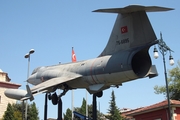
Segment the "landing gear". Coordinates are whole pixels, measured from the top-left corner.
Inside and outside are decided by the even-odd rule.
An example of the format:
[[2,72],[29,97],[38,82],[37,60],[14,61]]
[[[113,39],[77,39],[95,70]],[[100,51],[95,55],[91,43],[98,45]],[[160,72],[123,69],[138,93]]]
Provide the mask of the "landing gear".
[[61,97],[66,94],[66,93],[69,89],[67,85],[64,85],[64,89],[62,93],[59,95],[56,94],[56,91],[55,93],[51,95],[50,93],[46,93],[45,97],[45,101],[44,114],[44,120],[47,120],[47,99],[51,100],[53,105],[57,105],[58,103],[58,116],[57,120],[62,120],[62,102]]
[[99,98],[103,96],[103,92],[101,91],[97,93],[95,93],[95,96],[99,97]]
[[48,94],[48,99],[51,100],[52,100],[51,93]]
[[48,93],[48,99],[51,100],[53,105],[57,105],[58,103],[58,99],[62,97],[64,95],[65,95],[68,90],[69,90],[67,85],[64,85],[64,89],[62,93],[59,95],[56,94],[56,92],[51,95],[51,93]]
[[[66,94],[67,91],[69,90],[68,87],[65,87],[65,88],[62,93],[58,96],[56,93],[55,91],[55,93],[51,95],[50,93],[46,93],[45,97],[45,101],[44,116],[44,120],[47,120],[47,99],[51,100],[53,104],[53,105],[57,105],[58,103],[58,116],[57,120],[62,120],[62,102],[61,97]],[[93,94],[93,111],[92,109],[93,113],[93,120],[97,120],[97,104],[96,97],[102,97],[103,93],[101,90],[100,92]]]
[[56,92],[51,96],[51,100],[53,105],[57,105],[58,101],[58,97],[56,93]]

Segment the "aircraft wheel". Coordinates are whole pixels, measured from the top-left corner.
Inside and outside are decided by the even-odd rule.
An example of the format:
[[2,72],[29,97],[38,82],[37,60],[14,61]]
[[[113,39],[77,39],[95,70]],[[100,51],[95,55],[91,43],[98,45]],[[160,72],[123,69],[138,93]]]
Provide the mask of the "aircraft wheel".
[[52,98],[51,94],[49,92],[48,97],[48,99],[51,100]]
[[94,94],[98,97],[102,97],[103,95],[103,91],[99,91],[101,92],[96,93]]
[[52,98],[52,103],[53,105],[57,105],[58,101],[58,98],[56,92],[53,94],[52,93],[51,100]]

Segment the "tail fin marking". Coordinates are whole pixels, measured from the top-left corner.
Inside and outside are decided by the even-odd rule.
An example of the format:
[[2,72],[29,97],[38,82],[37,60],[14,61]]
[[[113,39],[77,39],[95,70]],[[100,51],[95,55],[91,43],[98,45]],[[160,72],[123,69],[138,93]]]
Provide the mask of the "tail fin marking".
[[153,6],[148,7],[136,5],[131,5],[133,6],[128,6],[124,8],[106,9],[100,9],[93,12],[101,12],[118,13],[117,19],[116,20],[111,34],[108,42],[104,50],[103,51],[100,56],[108,55],[111,54],[115,53],[119,51],[127,50],[133,48],[152,43],[157,39],[153,29],[146,13],[146,11],[149,12],[162,11],[173,10],[170,8],[159,7]]

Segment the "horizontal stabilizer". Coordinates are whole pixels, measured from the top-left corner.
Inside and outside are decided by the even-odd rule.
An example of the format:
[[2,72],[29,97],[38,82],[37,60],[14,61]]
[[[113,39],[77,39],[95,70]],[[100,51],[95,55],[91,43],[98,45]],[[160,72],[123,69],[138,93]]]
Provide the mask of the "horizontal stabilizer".
[[173,8],[169,8],[156,6],[148,6],[134,5],[129,5],[129,6],[122,8],[115,8],[103,9],[99,9],[92,12],[98,12],[113,13],[128,13],[140,11],[153,12],[165,11],[174,10]]

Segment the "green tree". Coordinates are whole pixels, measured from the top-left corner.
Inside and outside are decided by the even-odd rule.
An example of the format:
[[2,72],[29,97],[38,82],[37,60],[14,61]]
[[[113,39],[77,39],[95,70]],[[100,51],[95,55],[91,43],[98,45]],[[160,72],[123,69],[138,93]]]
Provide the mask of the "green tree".
[[80,108],[79,107],[75,107],[75,111],[84,115],[86,115],[86,100],[83,98],[82,104]]
[[22,103],[12,104],[12,107],[14,112],[14,116],[16,120],[22,120],[22,104],[24,103],[20,102]]
[[108,110],[108,114],[110,115],[105,116],[110,120],[122,120],[122,117],[120,115],[119,109],[117,108],[115,100],[115,95],[113,90],[111,94],[111,99],[109,103],[110,105]]
[[72,118],[72,112],[69,108],[66,110],[66,114],[64,114],[64,120],[71,120]]
[[[75,111],[84,115],[86,115],[86,101],[83,97],[83,99],[81,107],[77,107],[76,106]],[[99,112],[97,109],[97,120],[104,120],[103,117],[104,119],[104,114]],[[88,105],[88,117],[92,118],[92,104],[90,105]],[[79,118],[75,118],[75,120],[81,120]]]
[[35,102],[34,102],[28,106],[29,110],[28,108],[28,120],[39,120],[38,113],[39,113],[37,108]]
[[[105,115],[98,110],[97,111],[97,120],[105,120]],[[92,105],[88,105],[88,117],[91,118],[92,118],[93,114],[92,109],[93,109],[93,105],[91,104]]]
[[80,109],[80,113],[84,115],[86,115],[86,100],[83,98],[82,104]]
[[[179,100],[180,100],[180,61],[178,61],[178,65],[174,68],[168,71],[168,81],[169,95],[170,99]],[[156,94],[162,94],[166,96],[167,95],[166,92],[166,87],[165,85],[161,86],[156,85],[154,88]]]
[[15,120],[22,120],[22,112],[18,111],[14,111],[14,116]]
[[8,105],[2,120],[16,120],[14,117],[14,112],[12,107],[10,103],[8,103]]
[[[7,110],[6,109],[5,113],[3,117],[3,120],[22,120],[22,112],[23,108],[23,104],[22,102],[20,103],[12,104],[8,105]],[[28,113],[27,111],[28,115],[26,116],[28,116],[28,120],[39,120],[38,113],[38,109],[36,108],[36,104],[33,102],[32,104],[28,104]],[[6,115],[7,116],[9,117],[13,116],[13,119],[7,119]],[[7,114],[7,112],[8,114],[11,109],[11,116]]]

